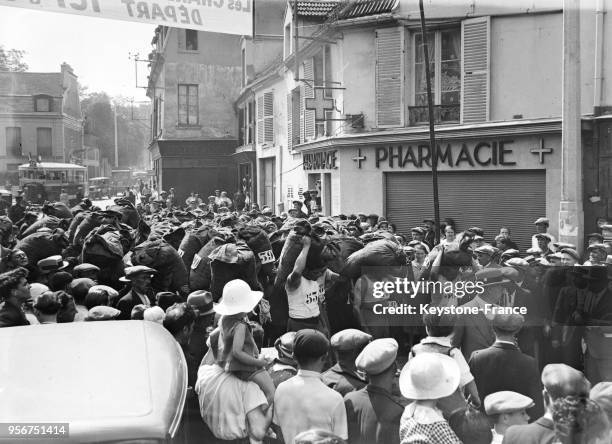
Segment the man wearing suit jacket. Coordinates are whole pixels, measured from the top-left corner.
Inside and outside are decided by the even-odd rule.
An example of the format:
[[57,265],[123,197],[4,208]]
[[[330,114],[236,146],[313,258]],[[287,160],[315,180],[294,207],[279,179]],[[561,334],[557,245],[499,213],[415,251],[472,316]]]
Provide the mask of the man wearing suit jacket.
[[607,284],[612,277],[604,266],[591,266],[586,277],[588,285],[582,308],[586,328],[584,337],[587,347],[585,359],[585,372],[592,385],[602,381],[612,381],[612,291]]
[[527,425],[522,425],[512,426],[507,429],[502,444],[552,444],[556,441],[552,417],[552,406],[555,400],[567,396],[589,396],[590,384],[581,372],[570,367],[564,364],[549,364],[543,369],[541,380],[544,389],[542,393],[545,410],[545,414],[534,422]]
[[481,282],[485,290],[483,294],[476,296],[471,300],[463,305],[465,307],[475,307],[479,309],[479,314],[462,314],[457,316],[455,325],[451,340],[452,346],[460,348],[467,362],[474,351],[484,349],[492,345],[495,340],[495,336],[490,321],[485,314],[485,305],[488,304],[498,305],[502,294],[502,287],[510,283],[510,281],[504,278],[499,268],[483,269],[475,273],[475,280]]
[[529,416],[533,418],[538,417],[543,413],[542,401],[540,396],[541,388],[539,380],[540,376],[537,364],[534,358],[522,353],[516,344],[515,336],[520,330],[524,323],[524,317],[519,314],[497,314],[492,321],[496,339],[493,345],[487,349],[475,351],[468,362],[470,369],[476,383],[479,394],[483,399],[490,394],[501,391],[512,391],[528,397],[534,400],[535,404],[528,412]]
[[125,271],[126,275],[119,280],[123,282],[131,282],[131,290],[117,302],[116,308],[122,312],[118,317],[119,320],[127,320],[131,319],[131,311],[137,305],[142,304],[149,308],[155,304],[155,298],[151,288],[152,275],[157,271],[147,266],[139,265],[138,266],[128,267]]

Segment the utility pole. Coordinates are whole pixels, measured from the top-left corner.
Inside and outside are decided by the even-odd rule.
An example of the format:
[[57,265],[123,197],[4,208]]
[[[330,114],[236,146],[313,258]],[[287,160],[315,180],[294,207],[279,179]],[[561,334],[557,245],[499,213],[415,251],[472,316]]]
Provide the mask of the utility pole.
[[423,0],[419,0],[422,38],[426,78],[426,87],[428,103],[430,143],[430,148],[432,163],[431,172],[432,170],[432,177],[433,197],[435,228],[434,226],[435,242],[436,246],[439,243],[440,229],[439,192],[438,194],[438,178],[437,173],[438,161],[437,148],[435,134],[434,109],[431,87],[430,68],[425,19],[424,13]]
[[580,16],[580,0],[563,0],[563,66],[562,89],[562,123],[561,198],[558,222],[560,241],[575,244],[580,254],[583,248],[584,232],[584,222],[582,172],[581,112]]
[[117,121],[118,123],[117,114],[117,105],[115,102],[114,107],[114,139],[115,161],[115,168],[119,169],[118,168],[119,164],[118,153],[118,134]]

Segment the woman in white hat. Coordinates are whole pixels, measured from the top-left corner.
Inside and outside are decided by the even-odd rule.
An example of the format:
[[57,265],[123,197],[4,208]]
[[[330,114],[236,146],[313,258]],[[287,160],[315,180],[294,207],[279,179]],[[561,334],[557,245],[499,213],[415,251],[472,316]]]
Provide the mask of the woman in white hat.
[[273,381],[265,366],[269,363],[264,359],[259,357],[259,351],[255,342],[247,316],[259,303],[263,295],[262,291],[253,291],[244,280],[236,279],[225,284],[220,302],[213,309],[222,316],[220,324],[223,341],[223,355],[220,360],[225,363],[225,371],[230,372],[242,380],[255,382],[265,394],[269,404],[273,403],[275,388]]
[[444,398],[452,394],[457,390],[460,380],[460,369],[453,358],[439,353],[422,353],[411,359],[402,369],[399,381],[400,391],[404,397],[414,401],[405,408],[400,423],[400,434],[401,444],[417,443],[424,444],[461,444],[461,442],[444,418],[441,412],[436,406],[439,399]]

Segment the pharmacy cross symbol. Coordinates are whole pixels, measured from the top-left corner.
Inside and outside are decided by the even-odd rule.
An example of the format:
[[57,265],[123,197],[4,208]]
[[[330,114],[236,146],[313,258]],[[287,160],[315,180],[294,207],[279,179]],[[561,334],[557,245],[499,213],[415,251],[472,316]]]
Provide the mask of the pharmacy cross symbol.
[[308,98],[305,99],[305,106],[306,110],[315,110],[315,121],[326,121],[325,114],[326,111],[333,111],[335,108],[334,99],[324,97],[324,88],[314,88],[314,97]]
[[539,148],[533,148],[529,151],[533,154],[539,154],[540,165],[544,163],[544,155],[546,154],[550,154],[554,151],[553,150],[552,148],[544,148],[544,140],[542,137],[540,140]]
[[361,149],[358,150],[358,154],[357,156],[352,158],[352,160],[358,162],[358,168],[361,169],[361,163],[366,160],[366,156],[362,156],[361,151]]

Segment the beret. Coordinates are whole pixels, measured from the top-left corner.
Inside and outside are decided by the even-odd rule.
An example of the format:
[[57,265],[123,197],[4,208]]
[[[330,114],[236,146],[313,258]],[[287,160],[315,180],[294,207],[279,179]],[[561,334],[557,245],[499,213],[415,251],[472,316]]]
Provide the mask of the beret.
[[317,358],[323,356],[328,352],[330,344],[324,334],[314,329],[302,329],[296,333],[294,340],[294,355],[296,359],[303,358]]
[[500,391],[498,392],[492,393],[485,397],[484,404],[485,411],[487,415],[491,415],[514,412],[524,410],[533,407],[535,404],[531,398],[513,391]]
[[478,255],[478,253],[482,254],[493,255],[495,254],[495,250],[492,246],[488,245],[484,245],[479,247],[474,250]]
[[367,344],[358,356],[355,361],[357,369],[365,372],[370,375],[376,375],[382,373],[394,363],[397,356],[398,348],[398,344],[396,340],[392,338],[384,338],[380,339],[377,339]]
[[346,329],[334,334],[331,338],[331,347],[339,351],[346,351],[360,349],[371,341],[372,336],[360,330],[354,329]]

